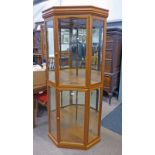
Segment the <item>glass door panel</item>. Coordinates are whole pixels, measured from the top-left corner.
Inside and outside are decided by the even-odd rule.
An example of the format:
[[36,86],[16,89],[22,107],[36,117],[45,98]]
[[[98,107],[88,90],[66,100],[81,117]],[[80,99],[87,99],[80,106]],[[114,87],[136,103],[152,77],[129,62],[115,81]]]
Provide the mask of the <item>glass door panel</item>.
[[60,127],[61,141],[72,142],[78,143],[82,143],[83,145],[84,137],[84,114],[85,92],[75,91],[71,90],[69,91],[61,91],[60,98]]
[[89,127],[88,142],[89,142],[96,138],[98,135],[98,131],[99,115],[99,107],[100,103],[99,105],[100,101],[100,89],[94,89],[96,90],[92,90],[90,96],[90,102],[89,117]]
[[103,22],[102,20],[94,19],[93,18],[92,33],[92,53],[91,70],[91,84],[98,83],[102,82],[101,81],[101,75],[102,63],[103,41]]
[[56,120],[57,122],[56,111],[56,93],[55,88],[51,87],[50,88],[49,93],[49,97],[50,111],[50,122],[51,132],[50,130],[51,134],[55,137],[56,140],[57,138],[57,126],[56,128],[57,123]]
[[58,26],[59,46],[58,44],[59,50],[59,66],[60,84],[67,85],[85,85],[85,76],[86,66],[85,62],[86,54],[86,19],[74,18],[69,17],[69,18],[62,19],[58,19]]

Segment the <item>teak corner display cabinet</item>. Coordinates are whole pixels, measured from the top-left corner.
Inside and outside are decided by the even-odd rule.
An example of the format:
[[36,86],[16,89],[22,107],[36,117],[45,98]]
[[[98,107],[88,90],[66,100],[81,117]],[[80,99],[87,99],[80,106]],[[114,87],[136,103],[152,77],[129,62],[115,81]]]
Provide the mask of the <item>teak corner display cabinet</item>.
[[108,10],[103,9],[91,6],[67,6],[63,7],[53,7],[42,12],[45,24],[46,41],[47,59],[47,71],[48,81],[47,83],[49,100],[48,101],[48,122],[49,126],[48,130],[48,134],[52,141],[59,147],[83,149],[87,149],[93,145],[100,141],[101,114],[102,108],[102,95],[104,84],[104,70],[106,38],[106,19],[108,15]]

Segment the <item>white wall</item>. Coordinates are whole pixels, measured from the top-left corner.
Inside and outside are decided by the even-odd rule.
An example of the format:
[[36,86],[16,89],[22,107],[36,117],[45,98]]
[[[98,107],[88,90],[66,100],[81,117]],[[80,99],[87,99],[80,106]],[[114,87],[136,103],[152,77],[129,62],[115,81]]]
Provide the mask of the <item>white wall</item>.
[[43,21],[42,16],[42,11],[50,7],[55,6],[60,6],[60,1],[61,3],[61,5],[65,6],[67,5],[71,6],[78,5],[91,5],[107,9],[109,10],[109,14],[108,21],[118,20],[122,19],[122,0],[48,0],[48,1],[37,4],[33,6],[33,16],[34,22]]

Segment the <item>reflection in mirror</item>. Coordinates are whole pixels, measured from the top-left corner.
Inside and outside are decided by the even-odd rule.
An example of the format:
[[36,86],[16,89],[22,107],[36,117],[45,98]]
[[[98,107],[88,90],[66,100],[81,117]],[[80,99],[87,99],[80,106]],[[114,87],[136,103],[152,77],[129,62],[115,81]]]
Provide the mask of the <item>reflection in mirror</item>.
[[86,45],[86,19],[74,18],[68,18],[64,19],[59,19],[58,22],[59,43],[59,47],[60,57],[59,61],[60,75],[60,82],[61,84],[72,85],[85,85],[85,69]]

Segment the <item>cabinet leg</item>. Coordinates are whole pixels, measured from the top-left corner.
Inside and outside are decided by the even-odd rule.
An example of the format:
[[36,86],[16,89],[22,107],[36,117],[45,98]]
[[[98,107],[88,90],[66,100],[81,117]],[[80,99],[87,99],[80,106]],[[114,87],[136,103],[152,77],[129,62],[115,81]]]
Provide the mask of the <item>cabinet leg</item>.
[[112,93],[107,94],[109,95],[109,105],[111,105]]
[[115,93],[117,97],[118,100],[119,92],[118,91],[115,91]]

